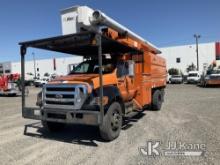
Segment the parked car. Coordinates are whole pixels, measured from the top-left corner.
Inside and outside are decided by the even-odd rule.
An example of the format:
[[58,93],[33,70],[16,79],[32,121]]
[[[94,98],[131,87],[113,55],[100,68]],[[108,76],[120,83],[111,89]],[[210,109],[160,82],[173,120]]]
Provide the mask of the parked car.
[[47,84],[47,83],[49,80],[49,78],[45,77],[46,78],[39,79],[34,81],[35,88],[36,87],[41,87],[46,84]]
[[33,74],[31,73],[26,73],[25,76],[25,85],[30,86],[28,85],[33,85],[34,83],[34,79],[35,79]]
[[183,83],[183,77],[180,75],[172,75],[170,79],[170,83],[173,84],[179,84]]
[[201,77],[198,71],[190,71],[187,77],[187,83],[196,83],[200,82],[200,79]]
[[220,69],[217,69],[213,70],[208,70],[205,76],[204,74],[201,79],[200,84],[205,87],[209,85],[220,85]]
[[167,82],[169,85],[171,76],[170,74],[167,74]]

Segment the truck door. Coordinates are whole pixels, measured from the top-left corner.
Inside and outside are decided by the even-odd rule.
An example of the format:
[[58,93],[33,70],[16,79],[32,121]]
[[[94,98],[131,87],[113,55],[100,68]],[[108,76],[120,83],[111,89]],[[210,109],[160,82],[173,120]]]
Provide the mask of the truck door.
[[137,90],[135,89],[137,89],[134,84],[134,77],[132,77],[128,75],[126,75],[126,87],[128,94],[127,92],[129,99],[129,100],[133,99],[135,94]]
[[134,82],[134,78],[129,76],[129,72],[128,68],[129,66],[127,61],[120,61],[119,63],[118,61],[117,68],[117,73],[118,83],[118,87],[122,96],[124,101],[128,101],[132,99],[133,98],[136,91],[135,92]]

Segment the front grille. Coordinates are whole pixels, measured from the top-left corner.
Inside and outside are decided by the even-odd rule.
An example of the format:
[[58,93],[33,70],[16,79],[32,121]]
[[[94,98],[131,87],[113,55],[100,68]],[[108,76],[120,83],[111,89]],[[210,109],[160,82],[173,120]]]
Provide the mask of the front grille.
[[64,87],[66,88],[60,87],[53,87],[55,88],[51,87],[47,87],[47,91],[59,91],[62,92],[62,91],[66,92],[64,91],[69,92],[74,92],[75,90],[75,88],[73,87]]
[[43,92],[44,92],[43,99],[43,103],[45,108],[62,109],[80,109],[85,100],[87,96],[87,89],[85,85],[81,85],[75,84],[77,85],[63,84],[56,85],[54,84],[45,84]]
[[63,105],[74,105],[74,102],[68,102],[54,101],[45,101],[46,104],[50,104]]
[[[56,94],[46,94],[46,97],[49,98],[56,98]],[[63,98],[72,98],[73,100],[74,96],[75,95],[66,95],[68,94],[65,95],[64,93]]]

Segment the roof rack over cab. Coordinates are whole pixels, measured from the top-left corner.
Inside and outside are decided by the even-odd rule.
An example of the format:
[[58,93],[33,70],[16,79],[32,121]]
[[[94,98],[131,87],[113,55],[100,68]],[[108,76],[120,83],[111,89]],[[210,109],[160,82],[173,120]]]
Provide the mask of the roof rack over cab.
[[[84,56],[93,55],[97,55],[98,53],[97,49],[98,43],[96,42],[96,38],[95,38],[98,33],[92,32],[83,32],[79,33],[73,34],[59,36],[55,37],[36,40],[24,42],[19,43],[19,45],[23,46],[26,48],[30,47],[34,48],[38,48],[46,50],[54,51],[64,53],[75,55]],[[137,54],[142,54],[143,52],[137,49],[123,44],[117,41],[100,34],[98,35],[101,35],[101,41],[102,53],[105,54],[118,54],[122,53]]]

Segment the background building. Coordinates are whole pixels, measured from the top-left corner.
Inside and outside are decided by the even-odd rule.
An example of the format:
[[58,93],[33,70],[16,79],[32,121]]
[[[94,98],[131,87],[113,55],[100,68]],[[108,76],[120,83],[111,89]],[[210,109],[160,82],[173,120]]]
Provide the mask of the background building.
[[[162,56],[166,59],[167,63],[167,69],[174,68],[176,68],[183,72],[183,74],[187,74],[187,67],[193,63],[196,67],[197,65],[197,60],[196,49],[196,45],[184,45],[182,46],[177,46],[160,48],[160,49],[162,52]],[[215,60],[220,59],[220,43],[218,42],[212,42],[210,43],[203,43],[198,45],[199,57],[199,71],[202,72],[204,67],[205,66],[209,65]]]
[[[72,68],[72,66],[82,62],[82,57],[78,56],[73,56],[71,57],[67,57],[38,60],[35,60],[35,68],[34,65],[34,61],[26,61],[25,65],[26,73],[31,73],[34,75],[36,70],[36,76],[41,77],[46,73],[52,74],[55,73],[59,75],[66,75]],[[196,46],[195,44],[193,45],[188,45],[168,47],[160,48],[162,52],[161,56],[165,58],[167,62],[167,70],[171,68],[176,68],[180,70],[183,74],[187,75],[187,67],[193,63],[196,67],[197,63]],[[209,65],[215,60],[220,58],[220,42],[212,42],[210,43],[203,43],[198,45],[199,55],[199,71],[202,72],[204,67]],[[21,73],[21,67],[20,62],[0,62],[0,74],[5,73],[9,74],[12,73]]]
[[[31,73],[34,75],[36,71],[36,76],[39,77],[45,76],[43,75],[46,73],[53,74],[55,73],[59,75],[66,75],[72,68],[72,66],[77,64],[81,62],[82,61],[82,57],[78,56],[74,56],[72,57],[68,57],[56,58],[39,60],[31,61],[26,61],[25,64],[25,72],[27,73]],[[0,62],[0,74],[21,73],[21,66],[20,62]]]

